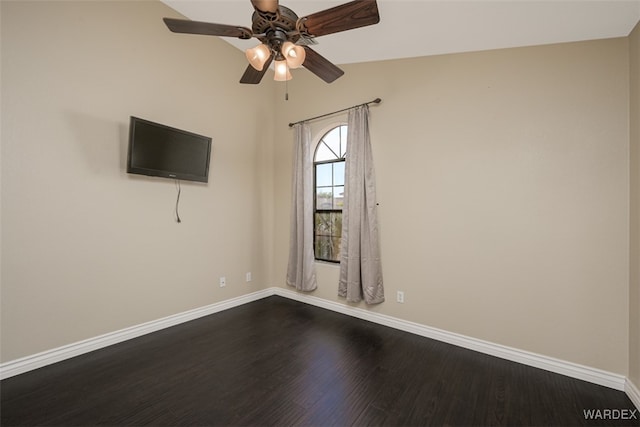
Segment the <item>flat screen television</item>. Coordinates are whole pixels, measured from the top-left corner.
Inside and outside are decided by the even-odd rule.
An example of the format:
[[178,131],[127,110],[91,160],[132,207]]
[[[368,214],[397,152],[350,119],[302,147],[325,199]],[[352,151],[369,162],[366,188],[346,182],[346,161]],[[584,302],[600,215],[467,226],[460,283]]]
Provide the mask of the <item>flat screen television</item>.
[[130,120],[127,168],[128,173],[199,182],[208,182],[212,138],[131,116]]

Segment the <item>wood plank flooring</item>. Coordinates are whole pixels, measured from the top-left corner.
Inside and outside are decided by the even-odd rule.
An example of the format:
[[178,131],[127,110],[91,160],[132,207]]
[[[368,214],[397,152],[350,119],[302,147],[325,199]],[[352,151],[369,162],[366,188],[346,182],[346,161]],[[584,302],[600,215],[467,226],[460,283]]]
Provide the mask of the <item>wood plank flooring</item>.
[[[599,425],[640,426],[640,415],[624,393],[392,329],[279,297],[274,296],[113,346],[5,380],[1,384],[1,426],[142,426],[287,425],[336,426],[362,425],[401,426],[594,426]],[[585,410],[627,410],[627,417],[635,413],[635,419],[585,419]],[[623,413],[611,411],[610,418]]]

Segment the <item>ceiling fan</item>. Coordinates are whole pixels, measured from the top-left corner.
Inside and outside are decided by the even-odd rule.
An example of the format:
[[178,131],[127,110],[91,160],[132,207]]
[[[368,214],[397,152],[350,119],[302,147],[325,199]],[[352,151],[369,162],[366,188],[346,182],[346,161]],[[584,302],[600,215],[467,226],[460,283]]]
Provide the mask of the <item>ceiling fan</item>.
[[315,37],[345,31],[378,23],[380,19],[376,0],[356,0],[303,17],[299,17],[290,9],[279,4],[278,0],[251,0],[254,10],[251,29],[245,27],[170,18],[164,18],[164,22],[172,32],[181,33],[230,37],[245,39],[257,38],[262,44],[245,51],[249,64],[239,83],[258,84],[273,60],[275,64],[275,81],[283,81],[292,79],[289,69],[303,66],[329,84],[344,74],[342,70],[311,48],[310,45],[317,44]]

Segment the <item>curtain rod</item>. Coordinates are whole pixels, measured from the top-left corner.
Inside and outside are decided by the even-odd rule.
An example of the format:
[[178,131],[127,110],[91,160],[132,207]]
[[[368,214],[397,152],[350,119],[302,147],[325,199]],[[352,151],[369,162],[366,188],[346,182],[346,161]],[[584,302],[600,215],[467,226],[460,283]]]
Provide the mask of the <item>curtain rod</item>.
[[382,101],[380,98],[377,98],[373,100],[362,104],[355,105],[351,107],[324,114],[314,117],[306,119],[291,123],[289,123],[289,127],[293,127],[295,125],[303,122],[310,121],[325,117],[342,112],[350,110],[354,108],[355,108],[373,103],[378,104]]

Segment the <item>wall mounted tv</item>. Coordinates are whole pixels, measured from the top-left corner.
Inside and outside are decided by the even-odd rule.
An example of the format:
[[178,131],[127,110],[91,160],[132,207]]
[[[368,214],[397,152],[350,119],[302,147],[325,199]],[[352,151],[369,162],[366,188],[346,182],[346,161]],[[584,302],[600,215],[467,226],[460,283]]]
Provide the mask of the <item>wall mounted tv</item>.
[[200,182],[208,182],[211,148],[211,138],[139,118],[131,116],[130,120],[127,168],[128,173]]

